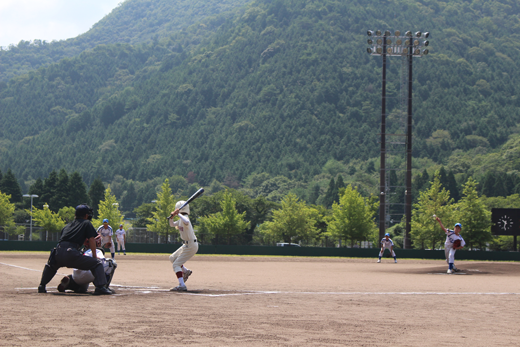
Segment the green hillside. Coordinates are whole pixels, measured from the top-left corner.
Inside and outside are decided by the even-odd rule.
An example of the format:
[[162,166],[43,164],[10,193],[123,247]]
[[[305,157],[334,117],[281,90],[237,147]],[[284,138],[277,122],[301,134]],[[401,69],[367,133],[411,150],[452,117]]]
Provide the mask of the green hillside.
[[[313,182],[325,182],[339,173],[345,173],[348,181],[358,182],[370,192],[377,184],[377,166],[379,127],[381,80],[381,59],[366,54],[366,29],[422,30],[431,32],[430,55],[414,61],[414,167],[418,172],[447,163],[460,179],[469,171],[482,176],[487,172],[473,160],[476,155],[495,154],[489,170],[518,171],[520,164],[498,154],[509,137],[519,133],[520,111],[519,59],[520,47],[520,5],[514,1],[402,1],[356,0],[336,1],[259,0],[249,5],[224,22],[210,21],[191,26],[187,30],[144,44],[101,45],[80,55],[12,79],[0,91],[0,107],[3,126],[0,130],[0,167],[4,172],[10,167],[21,180],[29,182],[58,168],[80,172],[88,183],[98,176],[108,183],[116,177],[143,182],[158,177],[179,175],[208,186],[214,179],[232,186],[248,184],[261,173],[293,180],[292,189],[309,189]],[[400,61],[390,59],[388,87],[390,118],[398,105]],[[518,154],[518,141],[508,142]],[[470,167],[456,165],[464,159]]]
[[215,20],[222,21],[227,17],[225,13],[248,2],[250,0],[222,0],[218,1],[194,0],[127,0],[122,2],[113,11],[97,23],[95,23],[89,31],[77,37],[60,41],[46,42],[36,38],[29,38],[9,47],[0,50],[0,82],[9,80],[13,77],[59,61],[66,57],[73,57],[100,44],[128,43],[133,44],[151,41],[166,37],[173,33],[181,31],[205,18],[222,14],[223,15]]

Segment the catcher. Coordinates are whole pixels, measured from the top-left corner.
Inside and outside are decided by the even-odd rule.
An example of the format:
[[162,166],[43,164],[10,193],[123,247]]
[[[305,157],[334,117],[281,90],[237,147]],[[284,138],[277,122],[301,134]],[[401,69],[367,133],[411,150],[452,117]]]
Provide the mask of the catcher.
[[[63,277],[63,278],[57,288],[59,292],[64,292],[67,290],[71,290],[77,293],[87,293],[89,285],[94,279],[92,272],[88,270],[73,269],[73,274]],[[118,267],[114,259],[106,259],[104,255],[105,253],[101,246],[101,236],[96,236],[96,253],[97,259],[100,259],[103,265],[106,278],[106,282],[105,288],[113,294],[116,292],[109,287],[115,271],[115,269]],[[92,253],[91,249],[84,248],[84,256],[92,257]],[[87,246],[85,242],[84,246]]]
[[460,233],[463,226],[459,223],[455,223],[454,230],[446,229],[443,225],[439,217],[436,216],[435,218],[445,233],[446,235],[445,248],[445,252],[446,260],[449,264],[449,268],[447,271],[448,275],[459,271],[461,271],[454,266],[454,262],[455,254],[456,250],[461,249],[465,246],[465,242]]
[[112,239],[113,234],[113,230],[109,224],[109,220],[107,219],[103,219],[103,223],[104,224],[99,227],[98,226],[97,233],[102,236],[101,237],[101,247],[110,249],[112,259],[116,258],[115,257],[115,246]]

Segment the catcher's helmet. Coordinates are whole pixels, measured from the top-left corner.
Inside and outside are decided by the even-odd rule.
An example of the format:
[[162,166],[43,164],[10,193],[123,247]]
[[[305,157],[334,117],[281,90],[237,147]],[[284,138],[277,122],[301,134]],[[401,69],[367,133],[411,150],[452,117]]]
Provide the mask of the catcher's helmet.
[[[185,206],[178,212],[183,213],[185,213],[189,215],[190,213],[190,211],[189,204]],[[186,201],[178,201],[175,206],[175,209],[177,209],[181,207]]]

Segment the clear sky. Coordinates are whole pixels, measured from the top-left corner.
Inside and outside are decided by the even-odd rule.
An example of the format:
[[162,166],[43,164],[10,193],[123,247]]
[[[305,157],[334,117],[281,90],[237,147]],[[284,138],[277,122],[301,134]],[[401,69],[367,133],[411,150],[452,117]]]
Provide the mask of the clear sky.
[[22,40],[30,40],[39,39],[48,41],[72,38],[87,31],[97,22],[125,0],[0,0],[0,46],[6,47],[12,44],[17,44]]

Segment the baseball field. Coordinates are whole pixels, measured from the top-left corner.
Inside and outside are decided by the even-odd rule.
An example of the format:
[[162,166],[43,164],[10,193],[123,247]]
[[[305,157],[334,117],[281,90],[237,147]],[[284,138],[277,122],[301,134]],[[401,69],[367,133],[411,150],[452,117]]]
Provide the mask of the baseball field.
[[48,294],[37,294],[37,287],[48,253],[38,252],[0,252],[0,346],[206,346],[504,346],[514,346],[520,344],[520,262],[455,262],[461,273],[447,275],[444,261],[404,259],[394,263],[390,257],[377,264],[376,259],[274,257],[196,256],[186,264],[193,272],[187,283],[188,292],[179,293],[169,292],[169,288],[178,284],[166,255],[115,255],[118,266],[111,284],[117,295],[97,296],[87,294],[59,293],[56,288],[62,276],[71,273],[70,269],[62,268],[48,286]]

